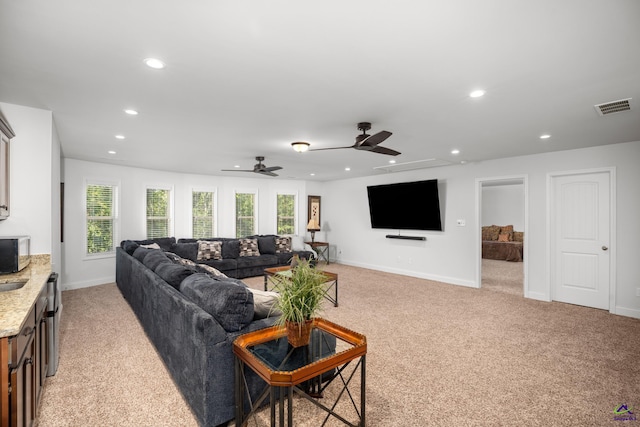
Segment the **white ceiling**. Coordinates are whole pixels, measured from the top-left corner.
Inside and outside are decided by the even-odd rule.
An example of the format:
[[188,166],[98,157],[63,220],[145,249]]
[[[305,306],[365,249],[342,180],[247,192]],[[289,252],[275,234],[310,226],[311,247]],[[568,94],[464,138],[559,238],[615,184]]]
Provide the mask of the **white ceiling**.
[[[289,143],[301,140],[316,148],[352,145],[357,134],[356,122],[372,121],[372,134],[385,129],[394,134],[381,145],[403,153],[394,158],[399,164],[434,159],[458,163],[640,140],[640,0],[531,0],[367,1],[361,0],[312,2],[288,0],[260,1],[56,0],[0,0],[0,101],[52,110],[65,157],[154,169],[216,175],[260,176],[219,170],[237,166],[251,170],[257,156],[266,156],[266,166],[282,166],[279,178],[326,180],[389,173],[381,168],[393,157],[348,149],[295,154]],[[593,104],[633,97],[633,110],[600,117]],[[155,56],[168,64],[164,70],[149,69],[142,61]],[[485,97],[473,99],[467,95],[478,87],[487,91]],[[126,116],[124,108],[138,109],[139,116]],[[552,135],[547,141],[538,139],[544,132]],[[454,148],[462,151],[457,157],[449,152]],[[127,137],[116,141],[116,133]]]

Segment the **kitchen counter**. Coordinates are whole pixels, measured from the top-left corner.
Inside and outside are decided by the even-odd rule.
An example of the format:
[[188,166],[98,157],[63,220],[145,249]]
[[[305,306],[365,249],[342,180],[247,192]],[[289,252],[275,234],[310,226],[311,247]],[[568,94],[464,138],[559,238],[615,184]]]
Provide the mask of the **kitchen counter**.
[[30,264],[20,272],[12,274],[0,275],[0,283],[4,283],[27,280],[27,282],[22,288],[10,291],[0,292],[0,338],[8,337],[16,335],[20,332],[23,322],[29,313],[42,289],[46,284],[51,272],[51,262],[49,254],[39,254],[31,256]]

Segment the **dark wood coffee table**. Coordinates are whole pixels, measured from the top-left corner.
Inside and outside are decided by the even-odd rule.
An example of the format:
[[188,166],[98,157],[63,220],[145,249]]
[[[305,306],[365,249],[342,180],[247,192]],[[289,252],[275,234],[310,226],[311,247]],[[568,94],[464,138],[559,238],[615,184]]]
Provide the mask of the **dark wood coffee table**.
[[[365,336],[324,319],[315,318],[309,345],[295,348],[288,343],[285,329],[278,326],[271,327],[241,335],[233,342],[233,351],[235,355],[235,379],[236,427],[244,426],[269,397],[271,426],[275,426],[278,420],[281,427],[285,425],[285,405],[287,409],[287,426],[293,426],[293,394],[304,398],[327,413],[325,421],[331,416],[350,426],[365,426],[366,364],[367,341]],[[266,382],[266,386],[254,402],[246,389],[245,371],[247,367]],[[317,400],[331,386],[340,388],[333,395],[337,395],[336,401],[329,407]],[[357,395],[348,388],[360,369],[360,398],[358,403]],[[342,397],[351,403],[342,406],[339,414],[336,408]],[[245,414],[245,401],[248,397],[250,411]]]
[[[325,287],[325,298],[333,303],[334,307],[338,307],[338,274],[326,271],[322,271],[326,278]],[[280,267],[264,268],[264,291],[273,290],[277,291],[274,285],[270,290],[269,288],[269,278],[277,274],[290,271],[292,267],[288,266],[282,266]],[[333,288],[333,296],[330,294]]]

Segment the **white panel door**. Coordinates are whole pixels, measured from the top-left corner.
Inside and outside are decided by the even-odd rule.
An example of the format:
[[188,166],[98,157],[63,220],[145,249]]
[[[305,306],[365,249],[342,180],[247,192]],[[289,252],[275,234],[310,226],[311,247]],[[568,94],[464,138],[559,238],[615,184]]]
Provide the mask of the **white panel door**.
[[610,174],[606,172],[592,173],[553,177],[553,205],[551,215],[551,236],[552,240],[551,271],[553,300],[601,309],[609,309],[610,265],[609,251],[610,233]]

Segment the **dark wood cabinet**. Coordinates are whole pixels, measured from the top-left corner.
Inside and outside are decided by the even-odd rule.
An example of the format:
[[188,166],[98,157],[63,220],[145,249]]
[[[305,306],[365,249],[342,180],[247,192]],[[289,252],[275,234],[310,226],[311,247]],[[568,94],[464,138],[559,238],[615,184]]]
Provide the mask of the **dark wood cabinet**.
[[46,286],[45,285],[25,320],[21,330],[18,335],[0,339],[0,360],[2,364],[0,368],[0,389],[2,393],[0,400],[2,407],[0,421],[1,426],[24,427],[30,427],[35,424],[40,400],[46,377],[48,365],[48,340],[46,316],[47,308]]

